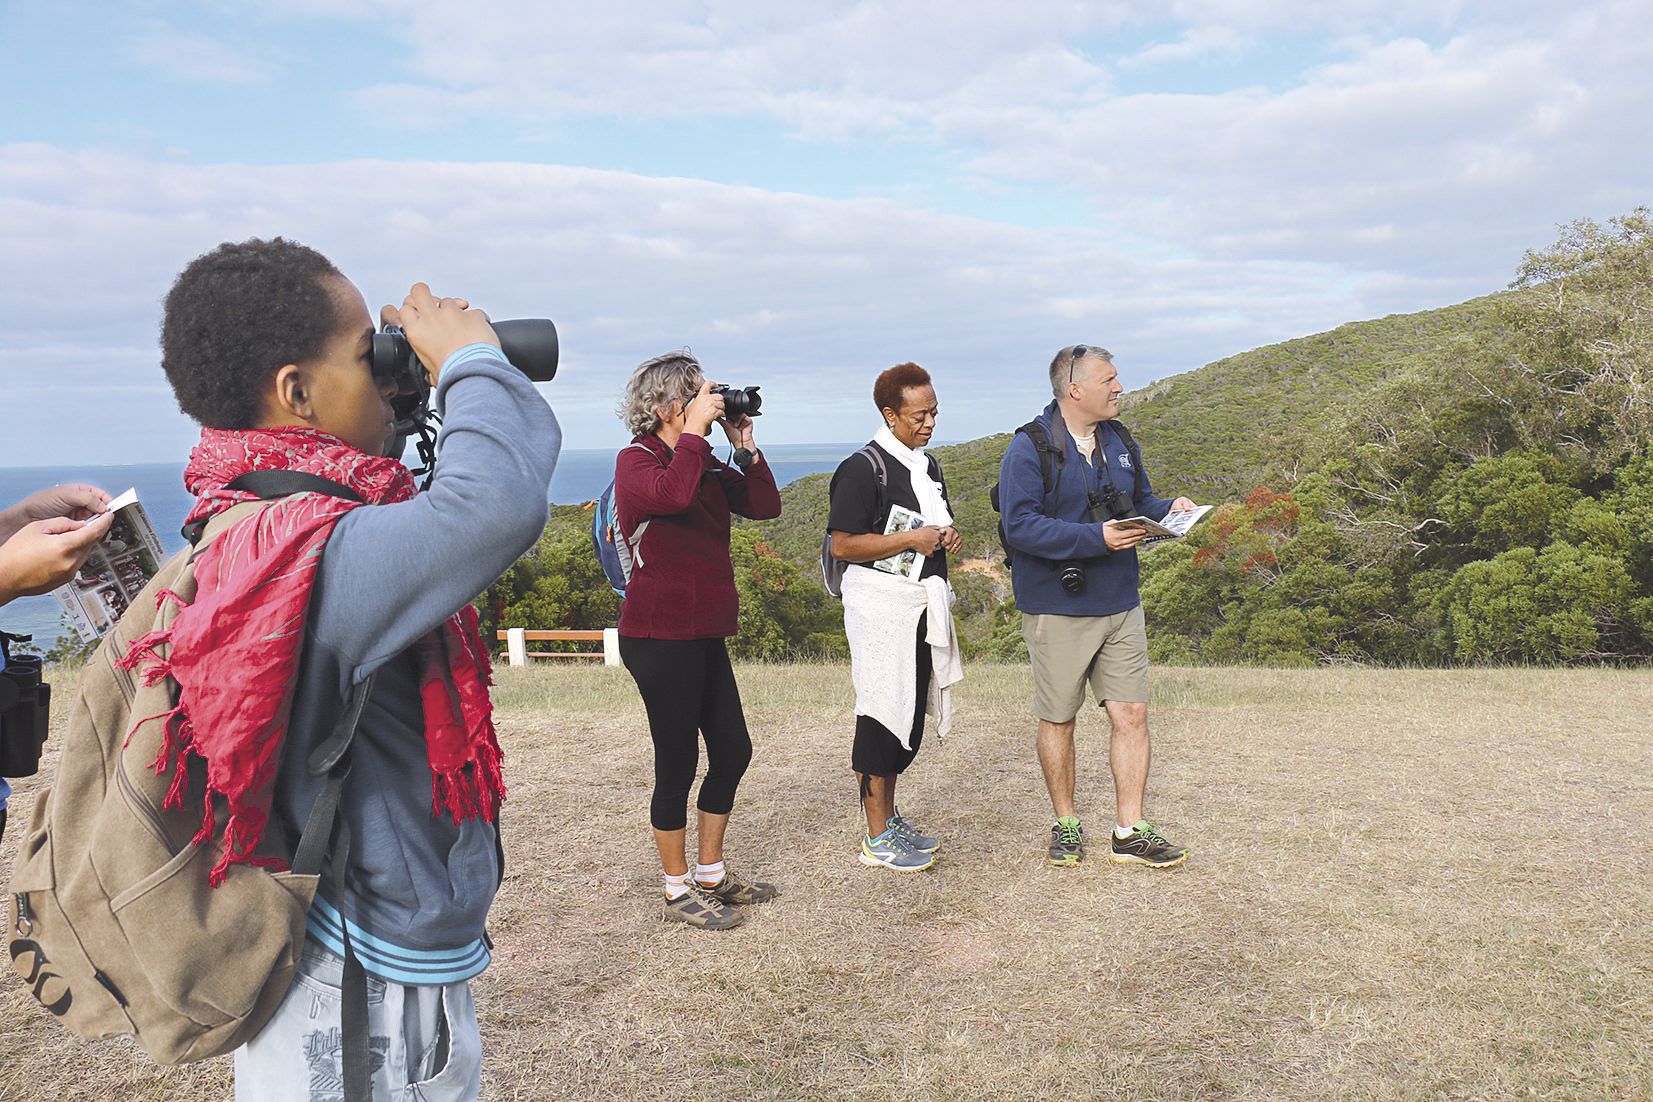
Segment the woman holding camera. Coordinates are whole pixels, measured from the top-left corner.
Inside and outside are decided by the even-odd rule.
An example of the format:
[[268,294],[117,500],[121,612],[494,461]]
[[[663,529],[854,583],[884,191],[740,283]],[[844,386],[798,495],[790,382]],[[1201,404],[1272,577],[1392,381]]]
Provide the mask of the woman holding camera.
[[[689,352],[673,352],[644,362],[631,375],[619,413],[635,437],[617,458],[614,495],[621,534],[634,562],[619,622],[620,654],[643,696],[655,750],[655,783],[649,815],[664,874],[664,918],[706,929],[727,929],[743,920],[739,905],[763,902],[777,894],[772,884],[742,882],[724,863],[723,841],[738,784],[753,752],[725,640],[738,629],[738,601],[729,549],[731,514],[765,520],[780,516],[781,503],[774,476],[754,444],[751,416],[726,417],[725,402]],[[697,767],[701,737],[705,740],[709,765],[698,795],[698,861],[691,872],[686,860],[687,798]],[[708,439],[714,423],[720,424],[744,470],[719,462]]]

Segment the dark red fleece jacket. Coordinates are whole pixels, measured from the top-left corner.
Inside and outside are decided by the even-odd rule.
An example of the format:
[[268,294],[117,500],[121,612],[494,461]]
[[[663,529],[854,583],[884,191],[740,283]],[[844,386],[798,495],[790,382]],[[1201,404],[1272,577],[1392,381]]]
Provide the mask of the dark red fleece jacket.
[[623,636],[680,640],[734,636],[738,629],[738,601],[729,549],[731,513],[762,521],[780,516],[782,506],[773,473],[760,453],[744,474],[716,459],[708,439],[685,432],[672,450],[653,433],[637,438],[616,457],[615,496],[622,535],[629,540],[641,524],[648,523],[637,549],[637,561],[622,606],[618,632]]

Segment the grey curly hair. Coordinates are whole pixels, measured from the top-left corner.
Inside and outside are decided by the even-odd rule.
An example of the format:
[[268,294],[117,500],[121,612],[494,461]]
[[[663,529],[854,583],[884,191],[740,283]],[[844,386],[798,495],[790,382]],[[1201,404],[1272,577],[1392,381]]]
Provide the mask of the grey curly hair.
[[670,407],[674,402],[691,400],[700,388],[704,378],[701,366],[690,352],[682,350],[660,355],[645,361],[636,368],[629,379],[617,413],[633,436],[641,436],[656,430],[661,425],[656,409]]

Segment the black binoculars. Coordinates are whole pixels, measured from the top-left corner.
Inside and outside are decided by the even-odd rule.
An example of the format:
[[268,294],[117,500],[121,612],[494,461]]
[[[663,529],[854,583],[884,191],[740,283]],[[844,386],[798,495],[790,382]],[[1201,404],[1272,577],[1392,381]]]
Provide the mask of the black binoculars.
[[[1086,523],[1104,523],[1112,519],[1120,519],[1131,515],[1134,511],[1134,500],[1128,492],[1117,490],[1111,483],[1104,486],[1100,495],[1093,490],[1088,496],[1088,507],[1084,518]],[[1083,560],[1066,560],[1058,564],[1059,581],[1065,591],[1076,594],[1083,591],[1086,583],[1086,570]]]
[[[397,430],[404,434],[414,430],[413,421],[427,403],[431,386],[428,371],[418,358],[400,326],[388,326],[372,337],[371,370],[375,377],[395,381],[398,391],[390,401],[398,421]],[[532,381],[550,382],[556,376],[559,360],[559,341],[554,323],[547,319],[516,319],[491,322],[506,359]]]
[[[427,488],[434,473],[438,418],[430,406],[431,383],[429,374],[400,327],[387,325],[383,331],[373,335],[370,363],[374,377],[394,382],[397,390],[390,400],[395,419],[394,428],[383,454],[400,458],[410,437],[417,436],[417,448],[421,464],[412,473],[426,476],[423,485]],[[556,376],[559,360],[559,342],[555,324],[547,319],[516,319],[491,322],[506,360],[533,382],[548,382]]]

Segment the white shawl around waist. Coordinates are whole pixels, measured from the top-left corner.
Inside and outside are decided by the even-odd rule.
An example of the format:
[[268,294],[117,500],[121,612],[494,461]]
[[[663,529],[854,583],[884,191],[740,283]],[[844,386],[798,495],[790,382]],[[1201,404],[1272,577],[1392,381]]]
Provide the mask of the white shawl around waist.
[[908,751],[916,705],[917,659],[915,637],[919,617],[927,611],[926,640],[931,647],[932,669],[925,712],[936,717],[938,734],[944,738],[952,726],[950,688],[963,678],[962,658],[951,611],[954,596],[946,579],[932,576],[919,583],[879,570],[852,566],[843,573],[842,592],[846,634],[850,645],[857,714],[869,716],[891,731]]

